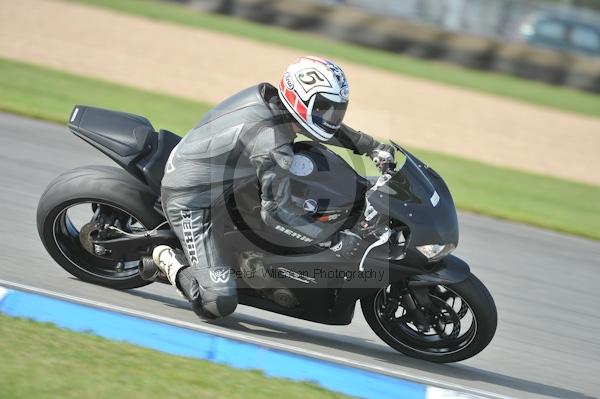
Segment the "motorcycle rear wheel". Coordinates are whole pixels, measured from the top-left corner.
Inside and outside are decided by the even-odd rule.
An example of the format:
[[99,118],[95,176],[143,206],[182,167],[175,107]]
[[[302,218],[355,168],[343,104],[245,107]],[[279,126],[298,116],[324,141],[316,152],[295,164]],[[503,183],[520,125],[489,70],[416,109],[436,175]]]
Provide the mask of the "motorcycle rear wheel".
[[384,298],[389,291],[389,287],[380,290],[371,296],[361,299],[361,306],[364,317],[371,328],[383,341],[396,350],[411,357],[438,363],[458,362],[469,358],[481,352],[491,341],[495,333],[497,325],[497,313],[494,301],[488,290],[476,276],[472,274],[465,280],[455,284],[433,286],[428,288],[431,301],[438,314],[430,309],[428,316],[433,321],[429,329],[418,328],[410,313],[400,305],[391,313],[385,309]]
[[37,225],[39,235],[46,249],[51,256],[61,267],[74,276],[84,281],[117,289],[128,289],[141,287],[151,283],[140,278],[136,261],[120,262],[94,253],[81,237],[94,226],[87,227],[75,222],[75,219],[85,220],[85,210],[91,215],[100,207],[124,221],[117,226],[135,233],[150,230],[165,220],[154,208],[157,197],[147,187],[120,168],[105,166],[86,166],[63,173],[50,183],[40,199],[37,210]]

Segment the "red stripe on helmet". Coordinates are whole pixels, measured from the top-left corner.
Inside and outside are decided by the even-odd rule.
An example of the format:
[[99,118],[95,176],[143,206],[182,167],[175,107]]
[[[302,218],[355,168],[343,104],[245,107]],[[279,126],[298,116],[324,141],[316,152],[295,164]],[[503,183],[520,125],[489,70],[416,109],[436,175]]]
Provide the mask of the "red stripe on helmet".
[[307,113],[308,111],[306,106],[297,95],[294,91],[288,89],[285,85],[282,78],[279,86],[281,91],[286,99],[290,105],[305,122],[307,119]]
[[302,118],[302,119],[306,121],[307,119],[307,108],[304,104],[300,99],[298,99],[295,109]]

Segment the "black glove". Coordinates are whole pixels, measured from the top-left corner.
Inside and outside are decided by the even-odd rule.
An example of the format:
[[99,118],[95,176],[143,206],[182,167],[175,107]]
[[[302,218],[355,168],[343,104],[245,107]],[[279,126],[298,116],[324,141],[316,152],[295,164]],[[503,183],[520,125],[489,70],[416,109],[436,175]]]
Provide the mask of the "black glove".
[[379,144],[370,154],[373,161],[378,168],[382,172],[386,172],[390,169],[393,169],[395,166],[395,151],[394,147],[388,144]]
[[335,253],[337,257],[351,258],[355,257],[360,246],[361,246],[362,238],[349,230],[345,230],[338,233],[337,240],[331,245],[329,249]]

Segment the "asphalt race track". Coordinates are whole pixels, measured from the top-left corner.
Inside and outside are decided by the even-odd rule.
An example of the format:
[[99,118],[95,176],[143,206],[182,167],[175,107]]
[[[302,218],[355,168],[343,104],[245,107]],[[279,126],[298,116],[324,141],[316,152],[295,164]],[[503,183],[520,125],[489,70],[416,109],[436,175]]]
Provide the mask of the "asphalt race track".
[[[266,340],[336,357],[364,367],[383,369],[391,374],[426,381],[434,381],[444,386],[493,397],[540,398],[591,398],[600,396],[600,316],[598,291],[600,287],[600,243],[558,234],[530,227],[463,213],[461,217],[461,242],[456,254],[469,262],[473,271],[490,289],[498,307],[499,324],[496,336],[488,348],[478,356],[459,364],[437,365],[411,359],[391,350],[372,333],[358,310],[351,326],[326,326],[277,315],[243,306],[233,316],[212,325],[212,329],[233,331]],[[85,164],[111,164],[110,160],[68,132],[65,127],[0,113],[0,279],[167,317],[196,324],[202,324],[189,309],[187,303],[169,286],[158,284],[130,291],[117,291],[84,283],[73,278],[53,262],[40,243],[35,225],[35,215],[37,202],[46,185],[62,171]]]

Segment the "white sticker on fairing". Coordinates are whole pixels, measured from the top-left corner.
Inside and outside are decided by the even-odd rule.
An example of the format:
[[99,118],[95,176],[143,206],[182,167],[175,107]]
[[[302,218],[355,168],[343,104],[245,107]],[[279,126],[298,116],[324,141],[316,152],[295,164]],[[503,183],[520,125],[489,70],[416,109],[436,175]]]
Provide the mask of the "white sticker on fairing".
[[317,209],[318,211],[318,206],[317,202],[313,199],[306,199],[303,204],[303,208],[306,212],[311,213],[316,213]]
[[431,204],[432,202],[433,207],[436,207],[439,202],[440,198],[440,197],[437,192],[438,191],[434,191],[434,193],[430,199]]
[[77,108],[75,108],[75,109],[70,120],[70,122],[73,122],[75,119],[78,113],[79,109]]
[[300,240],[306,242],[311,242],[314,240],[310,238],[292,230],[284,227],[280,225],[276,225],[278,226],[275,226],[275,229],[292,237]]
[[291,165],[289,169],[289,172],[297,176],[307,176],[311,174],[314,170],[314,164],[312,160],[308,157],[304,155],[294,155]]

